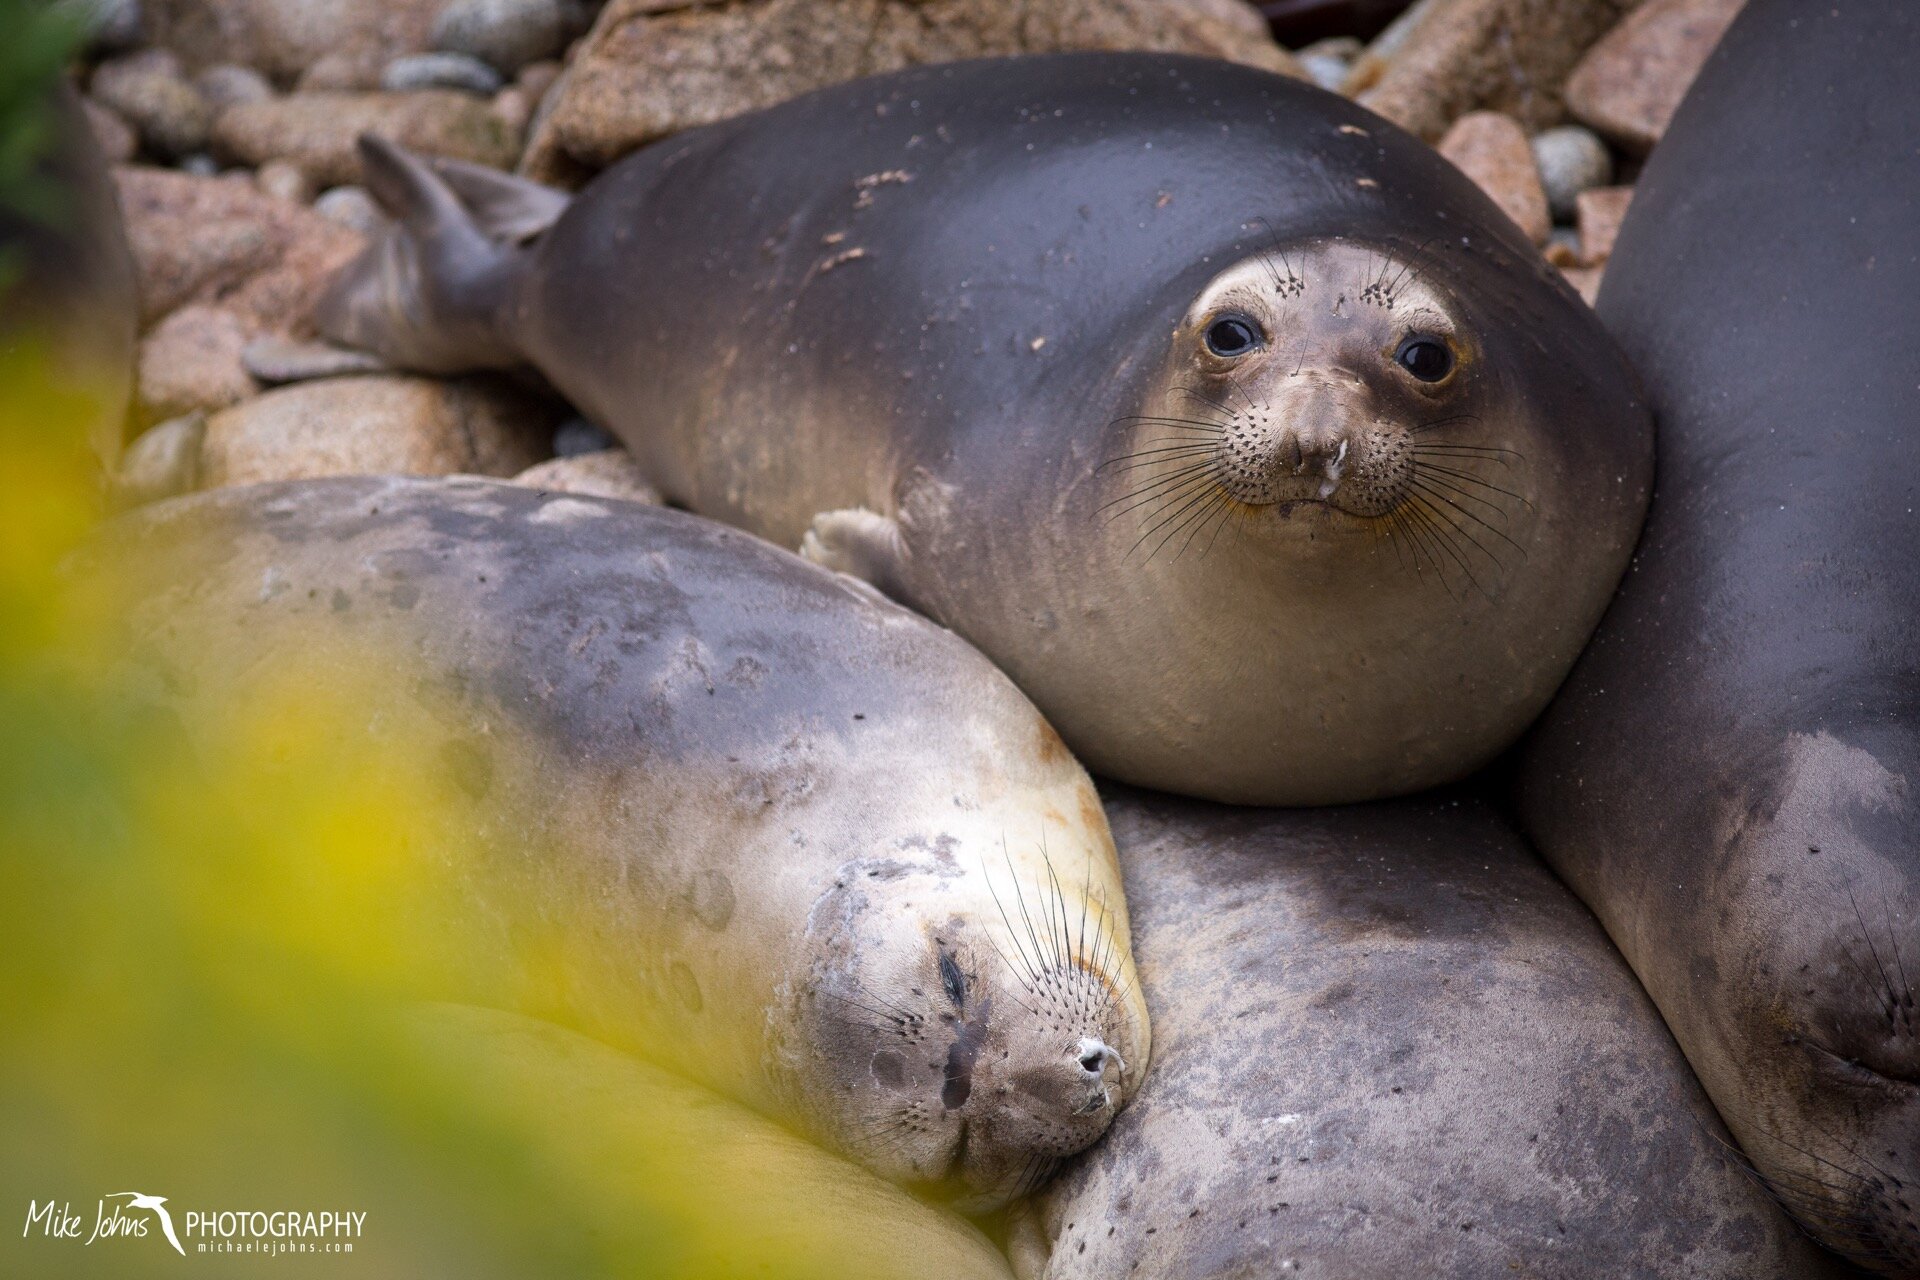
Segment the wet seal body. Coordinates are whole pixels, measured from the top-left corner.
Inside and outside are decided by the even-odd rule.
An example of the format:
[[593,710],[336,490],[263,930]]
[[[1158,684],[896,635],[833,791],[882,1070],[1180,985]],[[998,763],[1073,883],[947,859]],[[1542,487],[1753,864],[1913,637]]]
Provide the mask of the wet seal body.
[[665,141],[623,160],[573,198],[457,164],[419,162],[378,141],[364,146],[369,185],[401,224],[338,282],[322,310],[330,336],[431,371],[528,362],[625,442],[666,497],[864,578],[975,642],[1028,692],[1091,769],[1133,782],[1231,801],[1326,804],[1412,789],[1466,773],[1512,740],[1546,702],[1600,614],[1637,530],[1649,478],[1650,428],[1623,362],[1593,317],[1474,185],[1418,141],[1330,93],[1230,64],[1156,55],[1096,54],[953,63],[842,85]]
[[1524,757],[1524,815],[1543,853],[1600,917],[1654,998],[1733,1133],[1773,1189],[1826,1243],[1887,1274],[1920,1277],[1920,1043],[1913,980],[1920,976],[1920,557],[1920,348],[1913,335],[1920,286],[1920,177],[1912,145],[1920,92],[1904,54],[1920,39],[1920,14],[1907,6],[1802,6],[1786,0],[1754,0],[1733,24],[1649,164],[1609,268],[1598,309],[1644,375],[1660,424],[1658,488],[1634,570]]
[[[133,668],[190,726],[211,707],[243,700],[276,666],[342,638],[358,668],[391,663],[391,693],[340,693],[370,700],[367,749],[380,749],[379,724],[425,698],[438,708],[431,754],[491,838],[457,838],[468,919],[545,963],[522,997],[455,992],[558,1018],[679,1069],[897,1180],[981,1208],[1026,1190],[1103,1131],[1145,1071],[1149,1044],[1110,839],[1091,783],[1030,703],[965,642],[871,592],[736,530],[661,508],[477,482],[356,479],[246,487],[163,504],[123,523],[101,554],[143,586],[131,613]],[[312,681],[331,696],[336,682],[324,667]]]
[[1744,1173],[1660,1018],[1591,917],[1484,802],[1445,797],[1310,811],[1248,811],[1123,791],[1107,804],[1129,892],[1140,973],[1156,1015],[1155,1072],[1112,1130],[1024,1211],[1010,1247],[1017,1274],[1054,1280],[1132,1275],[1214,1280],[1245,1276],[1424,1277],[1476,1280],[1510,1274],[1557,1280],[1603,1275],[1798,1280],[1838,1273]]

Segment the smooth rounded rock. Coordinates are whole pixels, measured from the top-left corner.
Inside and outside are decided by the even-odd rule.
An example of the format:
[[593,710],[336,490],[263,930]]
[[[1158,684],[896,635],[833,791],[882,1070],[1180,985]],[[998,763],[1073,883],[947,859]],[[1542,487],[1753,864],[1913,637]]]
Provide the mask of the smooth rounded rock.
[[1577,125],[1566,125],[1543,131],[1532,139],[1533,155],[1552,216],[1557,222],[1568,223],[1576,217],[1576,201],[1581,192],[1607,185],[1613,177],[1612,156],[1605,143],[1592,131]]
[[433,49],[471,56],[510,76],[529,63],[556,56],[566,36],[566,15],[559,0],[452,0],[436,17],[430,38]]
[[371,133],[430,154],[503,169],[512,167],[519,148],[519,134],[491,112],[487,103],[465,92],[425,90],[405,93],[305,93],[230,108],[219,116],[212,134],[217,146],[245,163],[256,165],[280,158],[298,165],[318,187],[354,182],[361,172],[354,146],[361,135]]
[[558,457],[539,464],[513,477],[513,483],[554,492],[564,492],[653,504],[663,502],[659,492],[646,478],[631,454],[623,448],[615,447],[594,452]]
[[242,363],[242,352],[251,336],[248,322],[231,311],[212,305],[189,305],[170,314],[142,339],[137,353],[136,412],[141,421],[153,422],[200,410],[219,410],[248,398],[260,389]]
[[233,63],[219,63],[202,69],[192,80],[202,97],[217,110],[235,105],[268,100],[275,95],[271,82],[253,68]]
[[380,86],[386,90],[399,92],[441,88],[489,97],[500,90],[504,82],[500,73],[486,62],[466,54],[446,52],[432,52],[407,55],[390,62],[382,72]]
[[114,506],[123,509],[189,493],[198,486],[199,458],[206,420],[204,414],[197,412],[155,424],[135,438],[123,454],[109,494]]
[[1436,148],[1489,195],[1535,246],[1545,243],[1551,226],[1547,200],[1525,131],[1514,118],[1498,112],[1478,110],[1456,120]]
[[192,84],[181,77],[176,60],[162,51],[148,50],[100,64],[89,81],[89,93],[132,125],[149,148],[163,156],[180,157],[199,151],[207,145],[213,111]]
[[360,474],[450,475],[458,472],[509,478],[541,460],[545,428],[540,407],[494,384],[385,376],[357,376],[305,382],[271,391],[209,418],[203,453],[203,484],[209,488],[282,480]]

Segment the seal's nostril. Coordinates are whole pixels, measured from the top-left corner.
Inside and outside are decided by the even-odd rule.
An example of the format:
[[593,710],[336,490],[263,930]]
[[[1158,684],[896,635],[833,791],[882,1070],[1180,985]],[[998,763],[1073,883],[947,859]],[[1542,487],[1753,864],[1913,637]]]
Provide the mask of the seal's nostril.
[[1092,1037],[1082,1038],[1077,1047],[1078,1061],[1081,1068],[1090,1076],[1101,1077],[1109,1063],[1117,1064],[1124,1071],[1124,1063],[1117,1051],[1103,1041]]

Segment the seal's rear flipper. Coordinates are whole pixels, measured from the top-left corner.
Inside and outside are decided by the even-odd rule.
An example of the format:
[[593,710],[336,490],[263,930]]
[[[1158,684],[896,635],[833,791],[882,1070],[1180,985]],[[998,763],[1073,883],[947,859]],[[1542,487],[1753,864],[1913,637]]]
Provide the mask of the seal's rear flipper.
[[564,194],[500,173],[455,161],[426,161],[379,137],[364,134],[358,144],[366,187],[393,222],[378,232],[366,251],[339,275],[319,302],[316,313],[322,333],[334,341],[372,351],[392,365],[424,372],[445,373],[518,365],[520,357],[508,324],[527,253],[524,246],[558,219],[569,199]]

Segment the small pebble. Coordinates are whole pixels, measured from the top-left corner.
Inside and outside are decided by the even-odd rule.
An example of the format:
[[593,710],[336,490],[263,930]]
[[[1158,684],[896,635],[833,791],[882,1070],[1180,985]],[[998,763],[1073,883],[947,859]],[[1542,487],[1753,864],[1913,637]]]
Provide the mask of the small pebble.
[[204,152],[200,152],[183,157],[176,166],[179,170],[192,176],[205,177],[217,176],[220,171],[220,164],[213,155]]
[[1582,193],[1577,202],[1577,222],[1583,266],[1600,266],[1609,259],[1621,225],[1627,213],[1634,189],[1627,186],[1598,188]]
[[1582,261],[1580,234],[1575,229],[1564,227],[1554,227],[1543,250],[1543,255],[1549,263],[1563,268],[1580,266]]
[[1299,64],[1319,87],[1335,92],[1339,90],[1350,72],[1350,64],[1340,59],[1321,55],[1301,54],[1298,58]]
[[1301,48],[1296,54],[1301,57],[1320,56],[1333,58],[1349,64],[1361,53],[1365,46],[1361,40],[1350,36],[1326,37]]
[[331,188],[314,199],[313,207],[316,212],[333,221],[370,236],[381,227],[385,220],[376,203],[365,189],[356,185],[344,185]]
[[1613,165],[1611,155],[1603,141],[1592,131],[1577,125],[1569,125],[1543,131],[1531,140],[1535,159],[1554,219],[1561,223],[1571,222],[1576,215],[1577,198],[1581,192],[1606,185],[1613,180]]
[[620,447],[618,441],[599,427],[582,418],[575,417],[561,424],[554,432],[552,447],[556,457],[564,458],[599,452]]
[[313,195],[311,186],[302,170],[296,165],[284,160],[273,160],[262,164],[255,174],[255,182],[263,192],[299,204],[306,204]]
[[81,0],[89,14],[88,51],[95,56],[125,52],[138,48],[144,41],[144,24],[139,0]]
[[273,385],[355,374],[390,372],[387,365],[372,353],[316,341],[302,342],[274,335],[266,335],[255,339],[244,348],[241,359],[246,371],[261,382]]
[[89,82],[89,93],[131,125],[150,149],[161,156],[176,157],[205,149],[213,111],[191,83],[182,78],[178,62],[171,54],[160,50],[147,50],[100,63]]
[[435,20],[431,39],[432,47],[445,52],[467,54],[484,61],[509,75],[531,62],[557,56],[565,40],[566,16],[559,0],[452,0]]
[[301,72],[295,87],[298,92],[351,92],[372,90],[378,88],[384,65],[376,51],[356,49],[338,51],[322,56]]
[[233,63],[224,63],[207,67],[195,77],[194,83],[203,98],[216,109],[239,104],[267,100],[274,96],[274,91],[269,81],[255,69]]
[[491,65],[475,57],[461,53],[437,52],[402,56],[388,63],[381,76],[381,87],[390,91],[407,91],[438,88],[457,90],[488,97],[501,89],[504,79]]
[[156,424],[136,438],[123,454],[113,480],[111,497],[114,507],[125,509],[190,492],[197,486],[201,448],[207,415],[196,412]]
[[508,128],[517,132],[523,132],[531,121],[533,105],[522,90],[515,86],[509,86],[495,95],[491,104],[491,110]]

